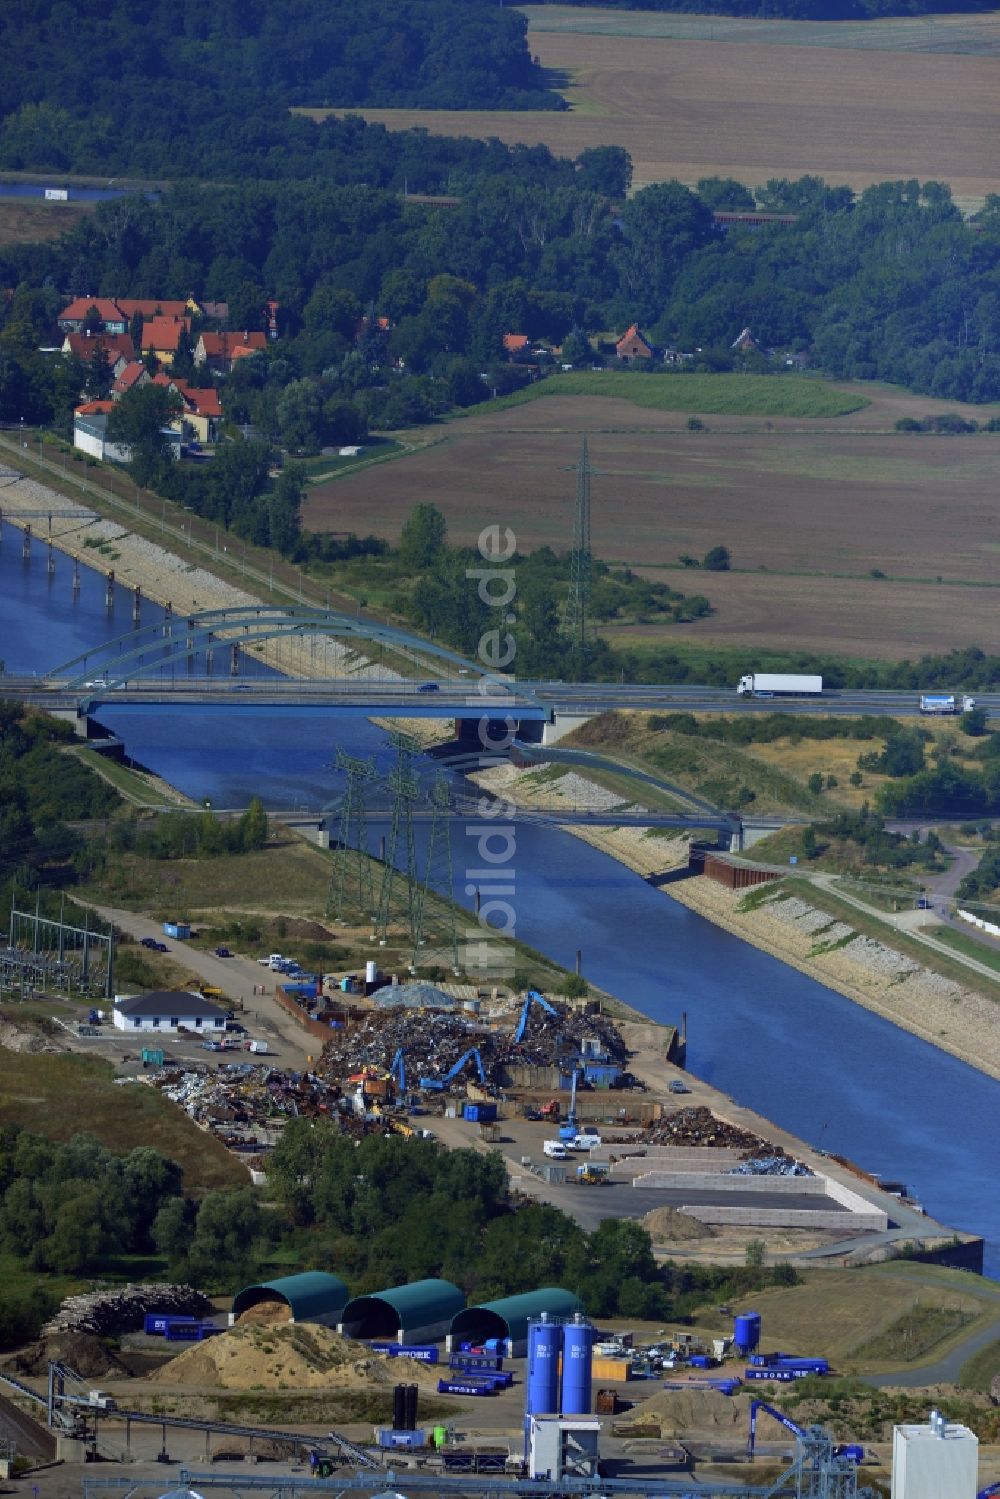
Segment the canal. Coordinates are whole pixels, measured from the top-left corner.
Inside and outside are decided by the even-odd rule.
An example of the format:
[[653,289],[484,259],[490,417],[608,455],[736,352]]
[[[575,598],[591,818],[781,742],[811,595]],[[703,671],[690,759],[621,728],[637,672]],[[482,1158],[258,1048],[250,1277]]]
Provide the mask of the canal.
[[[518,937],[569,967],[582,947],[584,975],[657,1021],[672,1022],[688,1011],[691,1070],[815,1146],[847,1155],[872,1171],[904,1181],[935,1218],[987,1238],[987,1272],[1000,1277],[1000,1195],[996,1191],[1000,1084],[705,921],[599,851],[558,830],[518,824],[513,868]],[[270,806],[314,805],[335,800],[341,787],[331,765],[338,745],[388,764],[387,736],[364,719],[346,720],[319,708],[282,710],[235,706],[187,711],[148,707],[104,708],[100,720],[123,739],[131,756],[192,796],[220,806],[240,806],[256,793]],[[20,533],[5,526],[0,544],[0,656],[9,672],[42,672],[129,628],[132,596],[119,588],[112,620],[105,609],[105,579],[82,568],[80,590],[73,594],[71,563],[59,555],[55,579],[46,576],[44,552],[36,547],[27,567],[21,562]],[[463,872],[477,863],[472,839],[464,829],[453,834],[456,899],[471,905]],[[158,618],[156,606],[144,604],[144,620]]]

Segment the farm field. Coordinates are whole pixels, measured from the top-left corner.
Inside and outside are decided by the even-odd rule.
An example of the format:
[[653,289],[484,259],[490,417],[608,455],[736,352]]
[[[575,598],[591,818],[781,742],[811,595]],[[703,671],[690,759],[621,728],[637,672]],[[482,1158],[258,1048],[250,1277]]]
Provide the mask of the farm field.
[[[964,408],[875,388],[869,408],[832,420],[710,417],[704,432],[688,432],[684,417],[603,397],[559,396],[501,411],[483,409],[446,426],[406,435],[417,445],[408,456],[309,490],[302,517],[308,530],[381,534],[395,540],[413,505],[431,500],[445,513],[452,541],[473,543],[485,524],[510,525],[524,551],[546,544],[565,550],[570,545],[580,433],[589,433],[594,554],[708,598],[717,612],[693,624],[611,627],[608,638],[628,644],[702,643],[833,651],[857,657],[894,659],[976,643],[986,649],[1000,647],[1000,596],[994,588],[998,545],[992,520],[1000,436],[986,433],[957,437],[893,433],[896,416]],[[681,553],[699,557],[719,543],[732,552],[733,572],[715,573],[676,567]]]
[[860,188],[877,181],[915,177],[949,182],[956,197],[972,205],[1000,185],[994,147],[1000,125],[1000,23],[995,16],[959,19],[952,30],[938,18],[851,24],[843,33],[830,25],[717,18],[614,13],[571,8],[530,8],[529,45],[542,64],[567,78],[570,113],[359,110],[366,118],[396,130],[418,125],[436,134],[501,139],[512,144],[546,144],[557,154],[575,156],[585,149],[616,143],[630,151],[636,187],[675,177],[692,185],[702,176],[730,176],[752,186],[773,178],[820,174],[830,182]]

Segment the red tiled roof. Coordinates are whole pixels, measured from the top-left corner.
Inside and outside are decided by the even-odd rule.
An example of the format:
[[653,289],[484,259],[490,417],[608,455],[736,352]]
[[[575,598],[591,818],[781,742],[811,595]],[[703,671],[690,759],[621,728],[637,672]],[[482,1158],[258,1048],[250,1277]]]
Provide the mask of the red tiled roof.
[[203,332],[200,337],[206,356],[232,359],[251,352],[264,351],[267,346],[266,335],[261,331],[245,331],[224,333],[210,332]]
[[98,334],[92,337],[81,333],[68,333],[64,341],[64,347],[68,347],[69,352],[84,361],[89,361],[98,347],[103,348],[114,363],[117,358],[124,358],[131,362],[136,358],[132,339],[128,333],[112,335],[108,334]]
[[103,414],[108,414],[114,410],[114,403],[109,400],[93,400],[82,404],[74,408],[76,414],[81,416]]
[[191,317],[172,317],[155,317],[144,323],[142,334],[142,350],[147,351],[176,351],[182,331],[191,329]]
[[520,352],[528,346],[529,342],[528,335],[509,333],[503,335],[503,347],[509,353],[513,353]]
[[187,317],[190,312],[187,302],[181,299],[133,299],[119,298],[116,303],[126,317],[130,318],[138,314],[150,319],[160,316],[167,317]]
[[78,297],[59,314],[58,321],[83,321],[92,307],[96,308],[103,322],[123,321],[123,314],[118,304],[110,298],[90,297]]
[[630,341],[638,341],[648,349],[652,347],[636,323],[633,323],[616,343],[616,348]]
[[183,381],[175,380],[169,382],[184,402],[195,414],[209,418],[222,416],[223,412],[218,393],[215,389],[201,389],[193,388]]
[[134,387],[143,375],[147,373],[145,365],[139,360],[132,360],[115,380],[113,389],[121,394]]

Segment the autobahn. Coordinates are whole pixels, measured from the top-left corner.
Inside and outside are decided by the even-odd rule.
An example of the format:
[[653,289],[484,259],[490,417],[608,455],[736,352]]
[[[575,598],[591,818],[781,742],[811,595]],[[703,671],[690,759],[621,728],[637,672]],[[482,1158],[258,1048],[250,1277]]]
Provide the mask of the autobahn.
[[[35,706],[94,714],[103,706],[146,705],[252,707],[327,706],[368,716],[552,718],[562,716],[589,716],[615,710],[639,711],[903,716],[919,714],[920,692],[830,689],[814,696],[789,697],[743,696],[731,689],[675,684],[574,683],[477,678],[471,675],[430,681],[341,677],[327,679],[278,677],[134,676],[120,682],[95,680],[82,685],[54,678],[5,676],[0,679],[0,697],[21,699]],[[975,695],[990,720],[1000,719],[1000,693],[990,692]]]

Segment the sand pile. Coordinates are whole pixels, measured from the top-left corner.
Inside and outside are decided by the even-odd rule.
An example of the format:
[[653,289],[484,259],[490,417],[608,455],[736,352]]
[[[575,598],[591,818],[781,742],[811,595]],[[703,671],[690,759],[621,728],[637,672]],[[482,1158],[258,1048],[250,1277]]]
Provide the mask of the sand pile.
[[174,1387],[220,1388],[232,1391],[294,1389],[354,1389],[408,1382],[436,1389],[437,1373],[425,1364],[409,1359],[391,1359],[318,1324],[264,1326],[242,1323],[231,1330],[188,1349],[150,1376],[152,1382]]
[[657,1435],[661,1438],[680,1436],[690,1432],[717,1432],[725,1429],[744,1428],[747,1420],[745,1403],[716,1391],[692,1389],[693,1390],[661,1391],[634,1408],[627,1418],[615,1422],[615,1433],[622,1436]]
[[276,1326],[288,1323],[291,1319],[291,1309],[286,1301],[261,1301],[243,1311],[237,1319],[238,1325]]
[[648,1231],[654,1246],[716,1237],[715,1230],[673,1207],[665,1206],[653,1210],[645,1215],[641,1221]]

